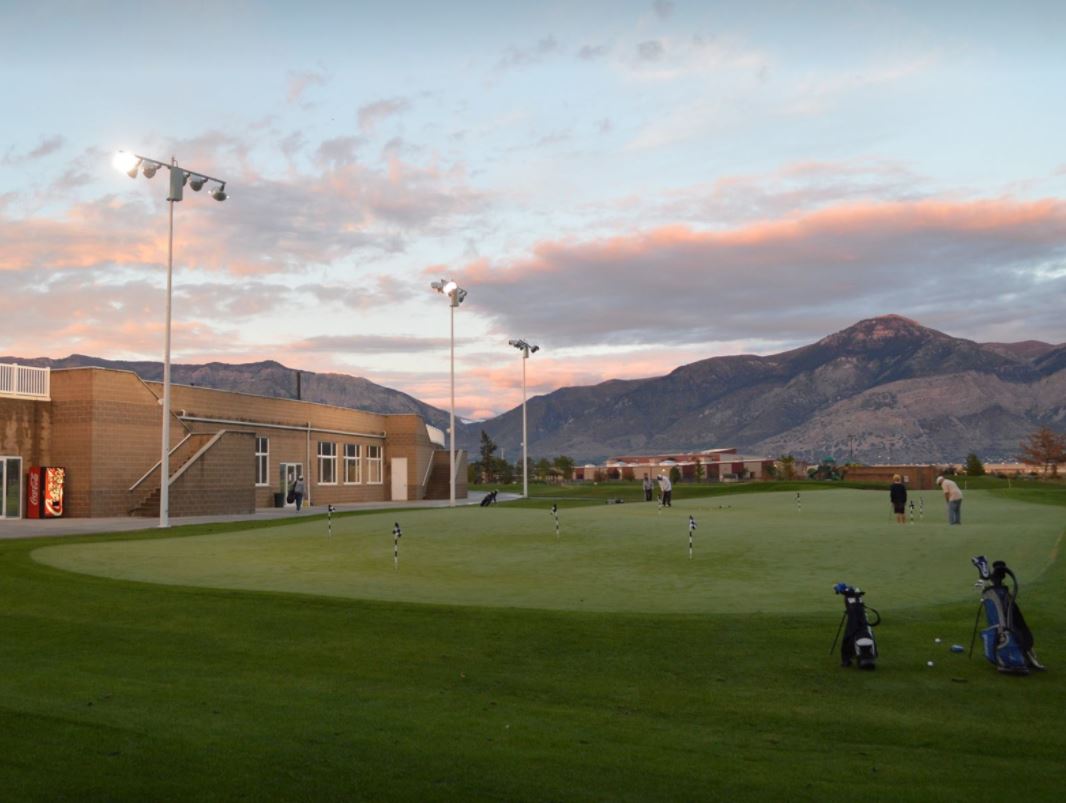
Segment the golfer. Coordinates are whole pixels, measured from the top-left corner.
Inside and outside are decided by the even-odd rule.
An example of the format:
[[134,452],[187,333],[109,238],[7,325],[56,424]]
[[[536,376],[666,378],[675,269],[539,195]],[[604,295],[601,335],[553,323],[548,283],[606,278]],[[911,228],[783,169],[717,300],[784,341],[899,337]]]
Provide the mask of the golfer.
[[669,478],[666,474],[661,474],[658,479],[662,493],[662,506],[667,507],[672,506],[672,484]]
[[961,525],[961,507],[963,495],[957,484],[953,481],[942,476],[937,476],[936,483],[943,492],[947,504],[948,518],[949,525]]
[[906,524],[906,513],[907,491],[900,474],[895,474],[890,489],[890,500],[895,514],[896,522],[900,524]]
[[648,474],[645,474],[643,478],[643,484],[644,498],[646,502],[652,501],[652,496],[653,486]]

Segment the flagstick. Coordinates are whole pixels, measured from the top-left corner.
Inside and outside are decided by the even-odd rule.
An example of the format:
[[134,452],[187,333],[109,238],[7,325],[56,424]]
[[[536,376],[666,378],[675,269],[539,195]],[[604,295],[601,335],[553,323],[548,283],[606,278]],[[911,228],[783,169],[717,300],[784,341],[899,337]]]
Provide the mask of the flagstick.
[[553,503],[551,510],[554,519],[555,535],[558,540],[560,532],[559,519],[557,509],[557,505]]
[[334,504],[329,504],[327,509],[328,511],[328,536],[332,536],[332,515],[335,509]]
[[393,532],[394,538],[394,569],[398,569],[398,548],[399,538],[403,535],[400,526],[397,521],[394,526]]
[[688,525],[689,547],[689,555],[690,561],[693,557],[693,533],[697,525],[692,515],[690,515]]
[[801,512],[802,508],[801,503],[801,497],[800,492],[796,491],[796,500],[797,512]]

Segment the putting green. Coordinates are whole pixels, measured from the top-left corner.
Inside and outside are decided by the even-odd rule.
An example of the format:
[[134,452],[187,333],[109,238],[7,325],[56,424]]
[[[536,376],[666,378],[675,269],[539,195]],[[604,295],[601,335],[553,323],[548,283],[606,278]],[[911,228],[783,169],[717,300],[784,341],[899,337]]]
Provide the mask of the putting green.
[[[962,527],[948,527],[942,497],[936,492],[911,493],[917,503],[924,495],[924,517],[904,527],[893,523],[886,492],[841,490],[803,494],[799,509],[795,493],[750,494],[679,501],[664,511],[646,503],[571,508],[560,510],[561,534],[556,538],[548,502],[542,510],[501,507],[410,511],[335,518],[331,538],[324,519],[294,521],[290,526],[215,535],[48,546],[33,551],[36,561],[69,571],[142,582],[427,603],[572,610],[681,613],[802,612],[833,607],[831,586],[839,580],[865,588],[870,606],[896,608],[976,598],[971,555],[1007,560],[1024,583],[1032,584],[1055,558],[1065,523],[1062,507],[1026,504],[975,491],[966,494]],[[403,528],[398,567],[394,567],[392,526],[398,518]],[[693,558],[688,557],[688,515],[696,518]]]

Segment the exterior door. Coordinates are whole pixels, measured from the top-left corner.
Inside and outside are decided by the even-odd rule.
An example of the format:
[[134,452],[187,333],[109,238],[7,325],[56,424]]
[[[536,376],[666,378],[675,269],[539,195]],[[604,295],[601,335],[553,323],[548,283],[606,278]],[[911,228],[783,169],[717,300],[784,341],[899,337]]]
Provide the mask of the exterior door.
[[391,501],[407,501],[408,497],[407,474],[407,457],[393,457],[391,460]]
[[288,502],[288,491],[294,482],[297,476],[303,475],[302,463],[279,463],[279,490],[284,496],[285,502],[283,507],[295,507],[295,502]]
[[0,457],[0,518],[21,518],[22,484],[22,460],[18,457]]

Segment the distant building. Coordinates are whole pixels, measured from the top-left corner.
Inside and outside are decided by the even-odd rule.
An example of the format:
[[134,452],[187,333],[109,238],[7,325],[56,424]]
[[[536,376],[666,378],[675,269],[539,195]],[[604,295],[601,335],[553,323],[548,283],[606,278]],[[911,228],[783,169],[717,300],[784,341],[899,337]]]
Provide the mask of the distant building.
[[[171,447],[168,485],[171,516],[241,513],[285,503],[286,488],[296,475],[304,476],[307,504],[449,498],[450,488],[444,434],[415,414],[379,414],[316,403],[171,384]],[[93,367],[55,370],[0,365],[0,518],[24,516],[27,472],[36,465],[65,467],[65,515],[77,517],[159,516],[162,383],[145,381],[132,372]],[[466,452],[457,452],[456,495],[467,497]]]
[[652,479],[677,467],[683,481],[697,481],[697,474],[702,474],[702,482],[732,481],[742,479],[761,479],[771,476],[775,460],[771,458],[738,455],[736,448],[717,448],[698,451],[673,452],[648,455],[624,455],[610,458],[601,464],[587,464],[575,468],[575,479],[585,481],[620,480],[642,480],[645,473]]
[[854,465],[847,467],[845,478],[847,481],[892,484],[894,475],[899,474],[907,487],[916,490],[932,490],[936,488],[935,479],[942,471],[941,467],[932,465],[923,465],[904,464],[900,465],[882,465],[862,466]]

